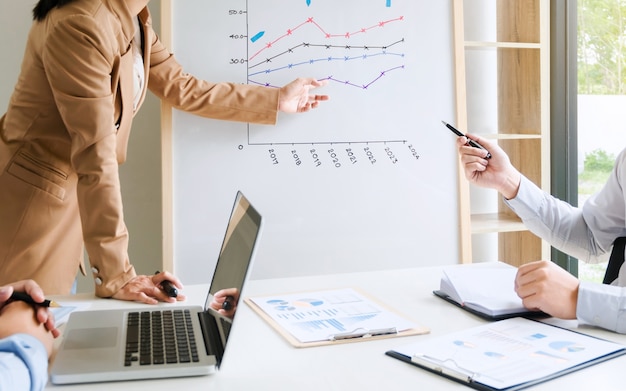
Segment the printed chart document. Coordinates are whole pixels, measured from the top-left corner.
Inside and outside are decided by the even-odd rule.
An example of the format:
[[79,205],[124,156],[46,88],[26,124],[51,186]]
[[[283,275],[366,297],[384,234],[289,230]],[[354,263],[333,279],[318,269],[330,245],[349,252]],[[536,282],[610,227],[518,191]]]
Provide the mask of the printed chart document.
[[88,302],[81,302],[69,301],[67,302],[59,302],[60,307],[51,307],[50,310],[53,314],[55,318],[55,326],[59,327],[67,322],[70,314],[75,311],[84,310],[90,307],[91,304]]
[[526,318],[511,318],[406,345],[387,352],[386,354],[477,389],[486,390],[515,390],[522,389],[626,353],[625,346]]
[[488,320],[500,320],[516,316],[535,317],[547,316],[542,312],[532,311],[524,307],[521,300],[514,290],[514,284],[517,268],[502,262],[492,262],[484,264],[474,264],[456,265],[445,268],[440,283],[440,288],[432,293],[462,308]]
[[262,297],[246,298],[245,302],[250,306],[296,347],[316,346],[340,342],[352,342],[374,338],[383,338],[427,333],[429,330],[405,318],[394,311],[384,307],[365,295],[351,288],[310,292],[294,293]]

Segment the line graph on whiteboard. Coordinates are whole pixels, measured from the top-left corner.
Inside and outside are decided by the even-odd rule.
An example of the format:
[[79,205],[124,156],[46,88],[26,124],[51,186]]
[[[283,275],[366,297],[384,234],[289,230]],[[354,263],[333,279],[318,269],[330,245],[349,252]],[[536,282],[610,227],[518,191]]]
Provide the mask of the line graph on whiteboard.
[[[332,166],[394,164],[419,161],[424,153],[415,141],[424,138],[420,132],[442,132],[439,121],[450,116],[451,82],[441,85],[434,74],[440,74],[443,67],[449,66],[448,59],[439,60],[433,53],[451,45],[449,33],[438,34],[437,29],[450,27],[425,26],[425,16],[436,12],[430,2],[410,0],[253,0],[231,0],[222,5],[215,5],[218,14],[227,15],[214,30],[223,37],[220,55],[226,55],[229,68],[248,84],[279,88],[299,77],[310,77],[328,82],[325,86],[311,92],[328,95],[331,99],[305,114],[280,114],[276,126],[248,125],[246,140],[239,145],[239,150],[248,150],[252,147],[264,147],[271,163],[307,164],[315,166]],[[226,76],[233,81],[232,73]]]
[[204,118],[173,109],[172,128],[176,260],[181,274],[193,279],[205,265],[198,257],[220,243],[207,243],[206,237],[214,238],[223,205],[234,190],[243,190],[268,217],[254,278],[267,278],[360,270],[375,270],[458,259],[458,158],[453,135],[440,121],[455,123],[452,0],[187,0],[172,2],[172,51],[188,73],[200,79],[279,88],[302,76],[328,81],[324,86],[311,92],[331,97],[310,112],[295,114],[279,113],[275,125],[261,125]]
[[[345,79],[334,76],[334,71],[337,63],[358,62],[375,59],[379,57],[389,56],[403,59],[406,55],[400,51],[393,51],[394,47],[404,42],[403,38],[386,45],[370,45],[366,43],[359,45],[354,45],[347,42],[343,44],[323,43],[323,41],[334,40],[345,41],[352,39],[373,29],[383,28],[390,23],[403,21],[403,17],[401,16],[395,19],[378,22],[374,25],[369,27],[362,27],[352,32],[340,33],[330,33],[312,17],[291,29],[281,36],[268,43],[248,58],[248,79],[250,83],[267,86],[280,87],[267,82],[261,82],[257,80],[282,70],[323,63],[331,64],[330,75],[317,80],[326,80],[348,86],[366,89],[390,72],[405,68],[401,61],[398,65],[392,64],[391,68],[378,71],[374,70],[372,80],[359,83],[351,80],[344,74]],[[270,51],[292,35],[297,35],[299,31],[307,27],[307,25],[312,25],[314,30],[318,30],[320,34],[315,42],[304,42],[283,50],[279,48],[277,53],[261,58],[264,53]],[[261,31],[250,39],[251,43],[256,43],[266,32]],[[297,58],[296,62],[290,61],[292,57],[298,55],[300,51],[307,51],[302,58]],[[263,67],[269,64],[274,67]]]

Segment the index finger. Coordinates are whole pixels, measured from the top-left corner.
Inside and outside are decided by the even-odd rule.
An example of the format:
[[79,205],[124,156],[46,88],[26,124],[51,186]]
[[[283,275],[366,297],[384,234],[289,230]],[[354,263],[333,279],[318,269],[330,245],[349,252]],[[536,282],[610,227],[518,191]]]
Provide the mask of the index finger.
[[13,286],[9,285],[4,286],[0,287],[0,307],[5,301],[9,300],[9,299],[13,292],[14,291]]
[[166,280],[174,284],[178,289],[182,289],[184,288],[182,283],[176,276],[171,273],[167,271],[163,271],[154,276],[153,277],[153,281],[155,285],[161,283]]
[[524,275],[542,267],[543,263],[543,261],[534,261],[519,266],[517,274],[520,275]]
[[14,291],[25,292],[32,297],[34,301],[40,303],[44,301],[45,297],[43,291],[39,286],[34,280],[21,280],[8,285],[13,287]]
[[488,149],[494,145],[488,140],[472,133],[466,133],[465,135],[467,139],[470,139],[480,144],[484,147]]
[[309,83],[314,87],[316,88],[318,87],[322,87],[328,84],[328,80],[326,79],[322,80],[318,80],[313,78],[311,79],[309,79]]
[[234,296],[238,294],[238,289],[236,288],[224,288],[226,289],[222,289],[215,293],[214,297],[230,296]]
[[519,266],[515,280],[517,286],[521,287],[530,283],[536,280],[537,276],[536,271],[540,269],[544,266],[544,261],[535,261]]

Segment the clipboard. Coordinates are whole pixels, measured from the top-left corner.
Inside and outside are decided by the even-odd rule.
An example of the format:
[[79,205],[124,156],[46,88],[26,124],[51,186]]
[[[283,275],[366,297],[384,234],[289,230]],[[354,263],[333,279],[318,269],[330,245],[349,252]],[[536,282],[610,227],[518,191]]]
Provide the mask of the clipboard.
[[[438,337],[425,345],[421,342],[387,351],[386,355],[478,390],[487,391],[514,391],[527,388],[611,359],[626,354],[626,347],[616,343],[531,319],[519,317],[507,319]],[[510,361],[510,366],[521,370],[532,360],[549,360],[556,363],[560,358],[565,364],[546,368],[541,374],[536,372],[537,367],[533,367],[524,375],[518,378],[496,379],[494,375],[475,370],[482,365],[473,363],[490,360],[485,353],[497,354],[498,342],[487,343],[482,346],[462,346],[476,343],[467,336],[480,334],[485,338],[485,332],[496,330],[516,330],[533,330],[520,334],[505,343],[517,344],[524,343],[528,346],[528,354],[521,359],[511,356],[503,358]],[[476,349],[478,359],[471,361],[462,353],[458,355],[450,352],[450,342],[458,343],[458,351]],[[509,337],[495,333],[492,340],[502,342]],[[584,348],[589,348],[587,354],[575,360],[566,360],[584,352]],[[498,370],[502,373],[507,373],[506,367],[494,365],[492,371]],[[516,347],[521,350],[522,344]],[[497,360],[503,357],[492,357]],[[532,337],[537,338],[531,343]],[[519,341],[514,340],[519,337]]]
[[[342,288],[316,291],[308,291],[257,297],[246,297],[243,301],[294,347],[299,348],[321,346],[423,334],[430,333],[429,329],[420,325],[394,310],[382,304],[360,291],[352,288]],[[324,333],[324,338],[317,338],[310,340],[301,337],[305,332],[293,332],[311,327],[327,328],[329,333]],[[362,327],[363,324],[375,324],[375,322],[366,322],[377,316],[382,320],[382,324],[378,319],[375,327]],[[346,314],[343,303],[350,307],[351,314]],[[337,303],[343,299],[348,300],[351,296],[354,302]],[[370,313],[360,312],[359,308],[371,309]],[[365,319],[361,324],[356,320]]]

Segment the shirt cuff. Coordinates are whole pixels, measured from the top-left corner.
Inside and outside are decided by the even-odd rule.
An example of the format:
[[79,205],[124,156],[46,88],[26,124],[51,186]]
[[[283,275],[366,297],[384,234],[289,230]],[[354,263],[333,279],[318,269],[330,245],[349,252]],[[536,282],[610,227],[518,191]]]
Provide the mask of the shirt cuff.
[[41,390],[46,386],[48,375],[48,358],[47,351],[43,343],[33,336],[26,334],[15,334],[11,336],[0,340],[0,351],[13,353],[23,361],[30,374],[30,378],[31,390]]
[[508,200],[503,198],[504,203],[512,209],[516,214],[522,218],[529,216],[538,216],[538,213],[541,209],[544,203],[544,192],[522,174],[519,188],[516,197]]
[[110,298],[116,293],[127,283],[132,279],[137,276],[133,265],[128,265],[128,269],[121,274],[111,279],[108,279],[104,276],[99,275],[96,269],[92,268],[92,271],[94,271],[95,283],[95,292],[96,296],[104,298]]
[[579,285],[577,304],[577,318],[580,322],[599,327],[620,333],[626,334],[626,290],[622,287],[614,286],[603,284],[581,281]]

